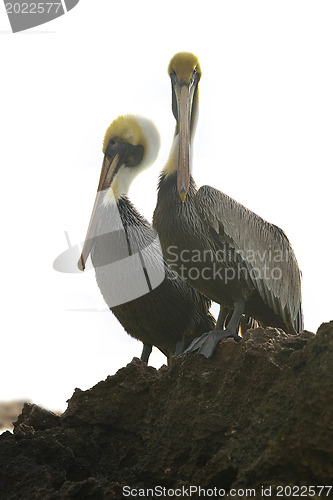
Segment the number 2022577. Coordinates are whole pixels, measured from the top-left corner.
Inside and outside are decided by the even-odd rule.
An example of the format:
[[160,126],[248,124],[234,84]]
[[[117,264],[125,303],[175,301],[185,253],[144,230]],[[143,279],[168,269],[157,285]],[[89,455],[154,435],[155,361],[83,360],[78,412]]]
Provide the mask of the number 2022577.
[[6,3],[5,7],[8,14],[48,14],[53,13],[58,14],[59,9],[62,5],[61,2],[40,2],[36,3],[32,2],[26,2],[20,3],[16,2],[14,3]]

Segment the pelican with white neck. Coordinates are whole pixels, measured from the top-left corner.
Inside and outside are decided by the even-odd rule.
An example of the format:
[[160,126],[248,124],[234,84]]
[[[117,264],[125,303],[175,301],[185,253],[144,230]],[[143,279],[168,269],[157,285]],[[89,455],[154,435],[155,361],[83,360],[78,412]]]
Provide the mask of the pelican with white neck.
[[95,201],[84,245],[78,265],[83,272],[90,253],[95,270],[97,283],[107,304],[128,333],[143,342],[144,346],[141,359],[147,362],[153,345],[159,348],[167,357],[169,362],[173,354],[178,354],[199,334],[216,324],[209,311],[210,301],[194,290],[177,276],[164,261],[156,233],[146,220],[137,212],[127,196],[131,183],[137,175],[154,162],[158,154],[160,142],[157,129],[152,122],[142,117],[130,115],[119,116],[111,125],[106,132],[103,144],[104,159]]

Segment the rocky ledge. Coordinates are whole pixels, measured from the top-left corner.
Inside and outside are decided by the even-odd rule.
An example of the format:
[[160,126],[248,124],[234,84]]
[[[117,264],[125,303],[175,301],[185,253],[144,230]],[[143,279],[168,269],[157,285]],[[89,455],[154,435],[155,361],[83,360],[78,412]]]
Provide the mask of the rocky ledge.
[[[201,356],[185,355],[175,358],[171,367],[152,368],[135,358],[125,367],[87,391],[76,389],[65,412],[60,417],[32,404],[26,404],[14,427],[13,433],[7,432],[0,436],[0,499],[6,499],[118,499],[128,497],[132,488],[132,497],[158,498],[161,490],[177,493],[183,491],[182,498],[195,486],[216,492],[216,499],[233,492],[233,498],[247,498],[256,492],[256,497],[285,498],[290,491],[276,488],[295,487],[299,494],[311,485],[317,498],[327,496],[328,488],[319,492],[319,487],[332,485],[333,469],[333,321],[321,325],[316,335],[306,331],[294,337],[274,328],[249,330],[241,343],[235,343],[231,338],[222,341],[212,359],[208,360]],[[192,498],[199,498],[199,493],[193,493]]]

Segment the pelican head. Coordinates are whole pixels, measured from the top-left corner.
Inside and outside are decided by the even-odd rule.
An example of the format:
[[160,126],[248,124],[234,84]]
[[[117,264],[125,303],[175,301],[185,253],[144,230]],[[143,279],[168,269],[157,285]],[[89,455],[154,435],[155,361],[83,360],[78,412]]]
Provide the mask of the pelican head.
[[160,145],[160,141],[159,134],[154,124],[149,120],[140,116],[128,115],[122,115],[113,121],[105,133],[103,144],[103,148],[104,158],[98,191],[106,191],[104,199],[104,203],[115,201],[126,195],[133,180],[138,174],[153,164],[157,157]]
[[177,187],[181,199],[184,203],[189,188],[190,180],[190,149],[198,114],[198,84],[201,77],[201,69],[198,59],[194,54],[186,52],[182,52],[175,55],[169,63],[168,72],[171,79],[172,87],[172,107],[173,113],[177,122],[176,128],[176,132],[179,136],[178,171],[177,172]]
[[113,121],[105,133],[103,144],[103,151],[104,157],[94,205],[86,237],[81,256],[78,263],[78,268],[84,272],[86,261],[92,248],[97,227],[98,221],[97,209],[101,204],[105,205],[117,203],[119,199],[127,195],[131,183],[136,176],[142,171],[150,166],[154,162],[157,157],[160,145],[160,140],[158,132],[154,124],[149,120],[140,116],[128,115],[122,115]]

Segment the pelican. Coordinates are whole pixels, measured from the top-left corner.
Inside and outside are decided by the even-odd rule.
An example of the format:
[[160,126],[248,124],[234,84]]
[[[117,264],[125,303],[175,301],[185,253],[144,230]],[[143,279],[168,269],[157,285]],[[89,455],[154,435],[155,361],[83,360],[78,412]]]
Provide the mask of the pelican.
[[[215,328],[193,341],[187,351],[202,354],[209,359],[222,338],[231,337],[239,341],[238,326],[244,313],[262,325],[281,328],[288,333],[295,334],[303,328],[302,317],[300,271],[292,248],[284,232],[278,227],[269,223],[225,194],[209,186],[203,186],[198,190],[191,174],[191,148],[198,117],[198,89],[201,72],[199,61],[195,55],[183,52],[175,55],[170,62],[168,70],[172,86],[172,109],[176,122],[174,138],[169,158],[160,176],[157,205],[154,213],[153,224],[158,233],[164,256],[172,268],[193,287],[222,306]],[[233,312],[225,329],[226,307]]]
[[135,176],[154,162],[158,154],[160,141],[158,131],[152,122],[140,116],[122,115],[112,122],[105,135],[103,146],[104,158],[96,198],[78,267],[83,271],[90,253],[95,272],[97,282],[104,299],[125,330],[133,337],[144,342],[141,360],[148,362],[153,344],[167,356],[169,364],[173,354],[178,354],[197,336],[214,327],[215,321],[209,311],[210,301],[181,280],[165,263],[156,236],[156,232],[136,210],[127,196],[130,185]]

